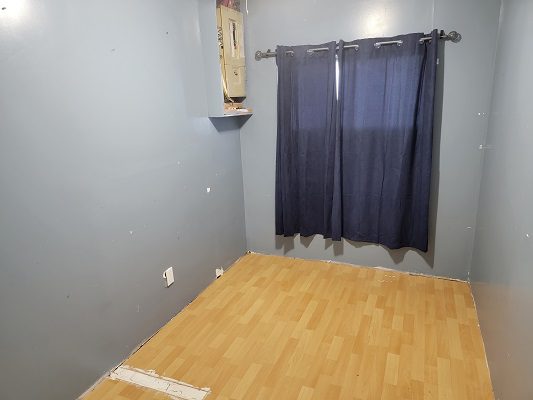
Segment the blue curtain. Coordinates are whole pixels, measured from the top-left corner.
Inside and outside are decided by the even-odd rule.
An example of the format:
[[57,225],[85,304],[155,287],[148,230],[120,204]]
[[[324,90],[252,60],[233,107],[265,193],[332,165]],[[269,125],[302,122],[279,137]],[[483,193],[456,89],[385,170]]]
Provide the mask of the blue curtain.
[[[276,194],[276,233],[290,236],[299,233],[305,236],[317,233],[339,240],[343,237],[350,240],[383,244],[390,248],[413,247],[427,252],[428,238],[428,216],[431,170],[433,119],[438,40],[438,32],[434,30],[431,41],[420,42],[423,33],[403,35],[390,38],[368,39],[338,43],[339,83],[338,101],[335,95],[335,43],[318,46],[329,47],[329,51],[308,53],[310,46],[292,47],[278,47],[278,128]],[[395,44],[376,47],[375,42],[401,41],[400,45]],[[359,45],[357,51],[348,45]]]
[[[411,247],[427,252],[428,238],[428,216],[432,155],[433,117],[437,60],[438,34],[436,30],[432,32],[432,41],[419,43],[424,34],[412,34],[380,39],[377,41],[402,41],[401,45],[385,45],[375,47],[376,39],[366,39],[348,43],[341,42],[339,51],[340,77],[339,109],[341,122],[341,136],[342,182],[340,190],[342,194],[342,236],[350,240],[383,244],[390,248]],[[351,44],[360,45],[357,51],[343,47]]]
[[[291,236],[299,232],[303,237],[319,233],[328,238],[331,234],[331,214],[334,177],[333,173],[335,144],[335,118],[337,114],[337,104],[335,92],[335,55],[336,42],[331,42],[315,46],[298,46],[292,47],[278,46],[277,51],[278,79],[278,123],[276,177],[276,235]],[[327,48],[326,51],[309,52],[308,49]]]

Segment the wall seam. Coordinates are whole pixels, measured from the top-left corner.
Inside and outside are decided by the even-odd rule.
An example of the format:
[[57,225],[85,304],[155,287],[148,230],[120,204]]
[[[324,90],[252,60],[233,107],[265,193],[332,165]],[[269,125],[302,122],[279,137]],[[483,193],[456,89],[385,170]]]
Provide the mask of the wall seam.
[[[503,14],[504,4],[503,0],[500,3],[500,10],[498,24],[498,28],[496,36],[496,44],[493,56],[492,64],[491,66],[492,70],[491,87],[487,120],[485,124],[484,135],[482,144],[486,144],[493,112],[493,108],[496,73],[497,56],[500,48],[500,38]],[[481,172],[477,190],[476,214],[474,222],[473,242],[471,247],[467,265],[467,281],[471,283],[471,275],[474,253],[476,246],[476,240],[478,232],[478,223],[480,219],[480,208],[482,184],[484,173],[486,150],[480,149],[482,152],[480,163],[480,170]]]

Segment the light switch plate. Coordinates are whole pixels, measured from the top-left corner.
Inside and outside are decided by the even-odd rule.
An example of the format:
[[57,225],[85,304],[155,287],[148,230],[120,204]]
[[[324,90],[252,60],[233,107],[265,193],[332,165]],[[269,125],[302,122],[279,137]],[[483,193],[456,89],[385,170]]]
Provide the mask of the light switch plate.
[[166,287],[168,287],[174,283],[174,278],[173,267],[169,267],[163,274],[164,279],[165,277],[166,283]]

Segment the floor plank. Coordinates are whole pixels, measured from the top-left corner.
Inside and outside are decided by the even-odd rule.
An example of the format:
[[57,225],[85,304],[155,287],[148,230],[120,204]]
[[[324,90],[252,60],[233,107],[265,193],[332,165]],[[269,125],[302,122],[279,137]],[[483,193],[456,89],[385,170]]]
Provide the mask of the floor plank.
[[[494,398],[473,300],[468,283],[371,268],[248,253],[124,363],[129,366],[146,370],[200,387],[208,387],[213,391],[207,399],[430,399],[477,400]],[[126,399],[161,399],[161,394],[104,379],[84,400]]]

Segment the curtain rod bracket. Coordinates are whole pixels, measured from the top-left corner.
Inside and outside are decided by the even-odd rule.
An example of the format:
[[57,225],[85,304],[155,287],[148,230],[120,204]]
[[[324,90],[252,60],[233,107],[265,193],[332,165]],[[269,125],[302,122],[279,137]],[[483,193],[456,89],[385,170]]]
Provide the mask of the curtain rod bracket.
[[269,58],[274,57],[276,56],[276,52],[271,50],[272,49],[269,49],[265,52],[259,51],[261,50],[256,51],[255,56],[256,61],[260,61],[263,58]]

